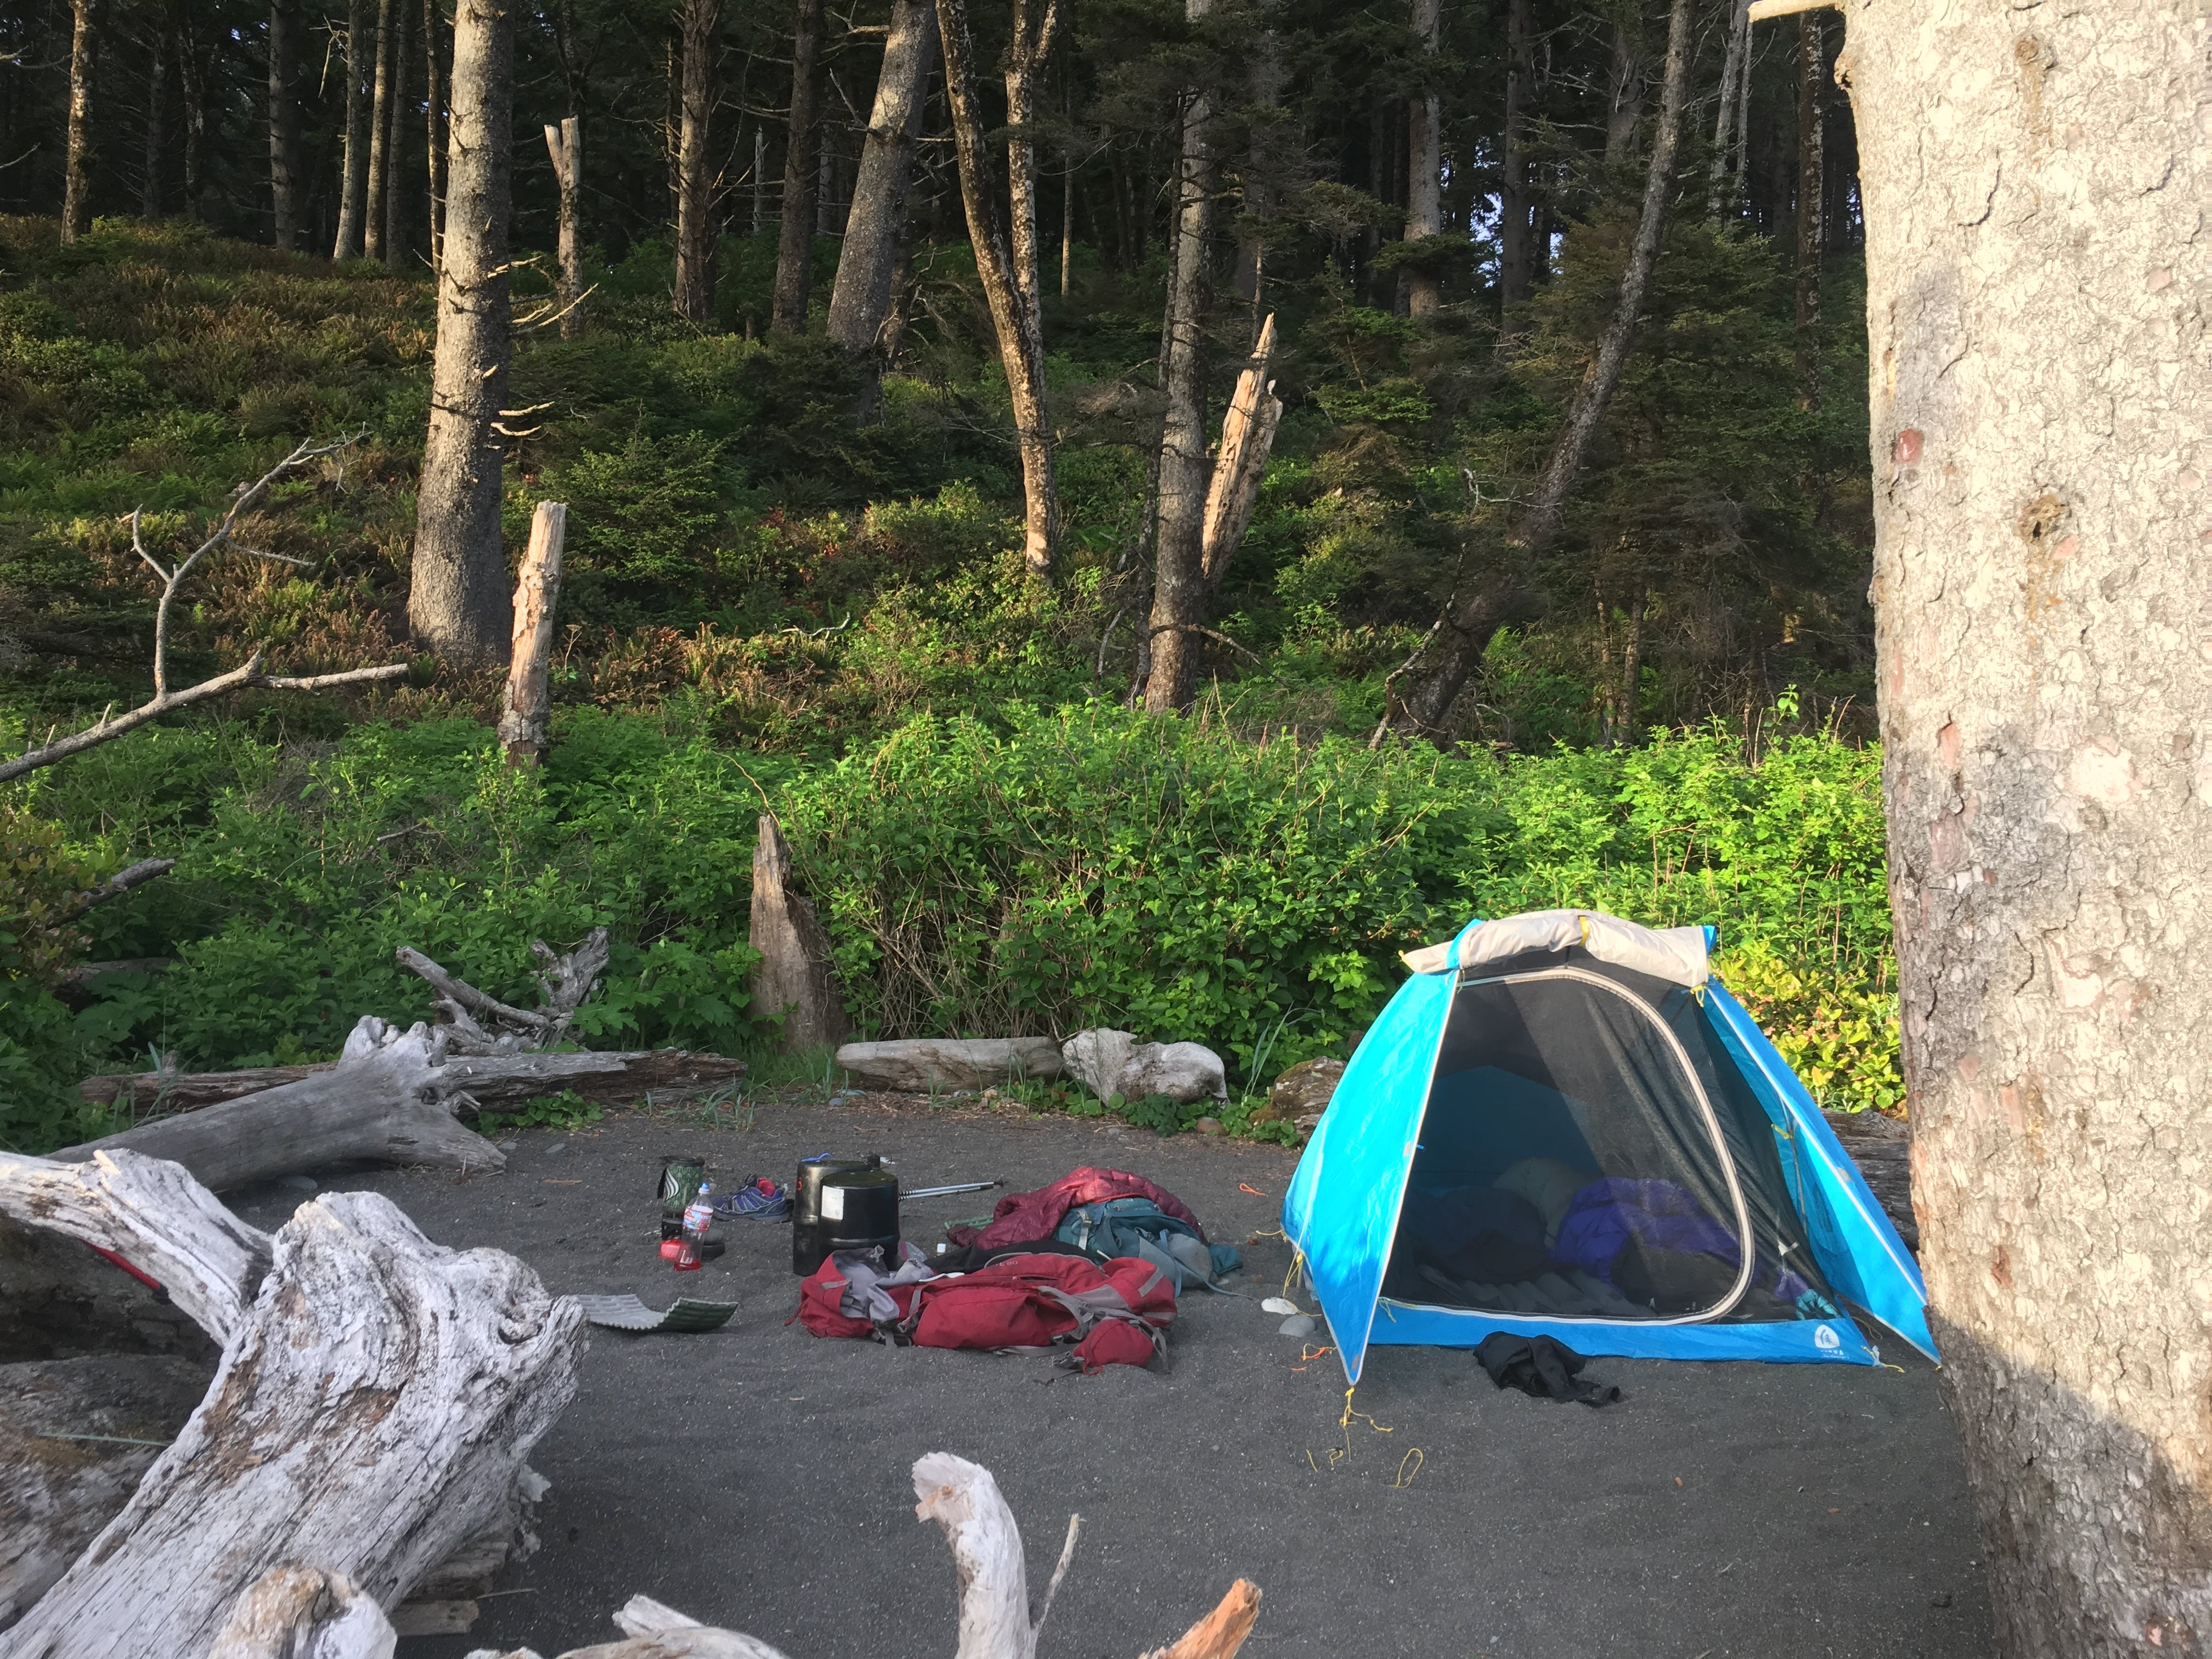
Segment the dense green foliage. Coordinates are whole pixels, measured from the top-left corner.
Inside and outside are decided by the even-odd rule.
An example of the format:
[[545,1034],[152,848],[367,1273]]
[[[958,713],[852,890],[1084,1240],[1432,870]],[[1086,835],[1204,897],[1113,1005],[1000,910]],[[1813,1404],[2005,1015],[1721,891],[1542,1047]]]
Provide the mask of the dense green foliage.
[[[409,943],[499,996],[528,998],[531,938],[567,942],[604,923],[618,941],[607,988],[580,1024],[592,1041],[739,1048],[763,1034],[745,1001],[747,900],[756,817],[764,801],[790,826],[802,878],[825,910],[852,1006],[866,1030],[894,1033],[1068,1030],[1095,1023],[1216,1045],[1249,1085],[1305,1054],[1345,1051],[1398,981],[1397,951],[1452,932],[1468,916],[1583,904],[1662,925],[1717,919],[1748,990],[1785,1030],[1845,995],[1876,1024],[1850,1043],[1861,1071],[1815,1080],[1838,1103],[1877,1103],[1887,1010],[1858,988],[1880,981],[1887,933],[1875,757],[1822,734],[1787,738],[1751,766],[1736,740],[1716,730],[1626,750],[1516,757],[1241,738],[1215,720],[1157,720],[1098,706],[1055,714],[1011,708],[1001,725],[924,715],[829,765],[744,764],[693,723],[578,711],[564,720],[548,766],[533,774],[507,769],[489,730],[463,719],[361,726],[331,744],[272,744],[233,725],[139,733],[42,778],[30,805],[79,837],[42,855],[97,868],[158,843],[181,861],[167,881],[87,919],[98,958],[173,957],[167,973],[108,975],[73,1016],[30,974],[0,1021],[17,1069],[0,1136],[33,1143],[88,1127],[58,1085],[152,1048],[201,1068],[328,1057],[362,1012],[408,1018],[426,1012],[427,992],[392,960]],[[40,1060],[51,1087],[28,1089],[22,1068]]]

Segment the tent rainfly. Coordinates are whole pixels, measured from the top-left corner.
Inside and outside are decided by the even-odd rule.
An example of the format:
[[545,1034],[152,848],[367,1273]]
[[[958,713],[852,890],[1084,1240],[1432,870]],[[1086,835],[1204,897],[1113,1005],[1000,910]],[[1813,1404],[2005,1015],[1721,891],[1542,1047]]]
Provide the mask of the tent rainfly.
[[1360,1043],[1307,1147],[1284,1202],[1284,1228],[1300,1255],[1352,1383],[1372,1344],[1473,1346],[1497,1331],[1551,1336],[1583,1352],[1643,1358],[1880,1363],[1855,1310],[1935,1358],[1919,1270],[1799,1079],[1710,969],[1711,928],[1654,930],[1591,911],[1557,910],[1471,924],[1452,940],[1406,956],[1413,972]]

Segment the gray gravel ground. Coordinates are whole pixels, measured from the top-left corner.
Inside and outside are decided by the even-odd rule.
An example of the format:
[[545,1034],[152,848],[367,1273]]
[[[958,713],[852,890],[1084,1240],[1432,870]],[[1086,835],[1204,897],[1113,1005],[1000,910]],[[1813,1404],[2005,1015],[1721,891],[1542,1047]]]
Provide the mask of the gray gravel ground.
[[[1040,1645],[1041,1659],[1127,1659],[1176,1637],[1242,1575],[1264,1590],[1249,1655],[1615,1654],[1695,1659],[1981,1655],[1990,1651],[1990,1614],[1955,1435],[1929,1367],[1894,1343],[1905,1369],[1595,1361],[1628,1398],[1600,1412],[1495,1391],[1465,1352],[1378,1348],[1353,1402],[1365,1416],[1343,1430],[1344,1382],[1334,1354],[1309,1363],[1255,1300],[1280,1286],[1289,1253],[1272,1231],[1295,1156],[1279,1148],[1109,1128],[1097,1121],[931,1109],[872,1096],[855,1106],[764,1106],[750,1132],[708,1131],[678,1119],[620,1116],[576,1134],[528,1131],[501,1176],[392,1171],[327,1180],[388,1194],[436,1241],[514,1251],[562,1292],[635,1291],[659,1308],[679,1290],[741,1304],[731,1325],[708,1336],[638,1336],[595,1329],[579,1395],[532,1460],[553,1484],[540,1516],[544,1550],[509,1571],[470,1637],[404,1640],[401,1659],[446,1659],[481,1645],[561,1649],[616,1638],[610,1613],[638,1590],[809,1659],[945,1656],[955,1647],[955,1578],[940,1534],[914,1518],[909,1467],[924,1452],[949,1449],[991,1468],[1020,1519],[1040,1587],[1073,1510],[1086,1522],[1076,1564]],[[1152,1176],[1247,1254],[1253,1298],[1186,1297],[1166,1374],[1115,1368],[1091,1380],[1054,1372],[1048,1361],[823,1340],[786,1322],[797,1301],[786,1227],[732,1222],[729,1254],[684,1284],[657,1258],[652,1191],[662,1158],[698,1151],[725,1184],[758,1170],[787,1181],[801,1156],[883,1152],[910,1187],[999,1175],[1018,1191],[1091,1162]],[[909,1204],[907,1236],[932,1242],[945,1222],[989,1208],[990,1194]],[[262,1188],[233,1200],[257,1224],[277,1224],[299,1195]]]

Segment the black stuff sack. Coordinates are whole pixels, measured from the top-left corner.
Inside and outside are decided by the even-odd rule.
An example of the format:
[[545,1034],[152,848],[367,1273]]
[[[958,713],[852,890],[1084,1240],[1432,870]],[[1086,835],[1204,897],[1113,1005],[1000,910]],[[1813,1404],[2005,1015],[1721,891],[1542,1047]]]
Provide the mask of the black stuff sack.
[[1579,1375],[1587,1363],[1586,1358],[1548,1336],[1531,1338],[1499,1331],[1485,1339],[1475,1351],[1475,1358],[1497,1387],[1517,1389],[1533,1397],[1582,1403],[1596,1408],[1625,1398],[1619,1386],[1581,1380]]

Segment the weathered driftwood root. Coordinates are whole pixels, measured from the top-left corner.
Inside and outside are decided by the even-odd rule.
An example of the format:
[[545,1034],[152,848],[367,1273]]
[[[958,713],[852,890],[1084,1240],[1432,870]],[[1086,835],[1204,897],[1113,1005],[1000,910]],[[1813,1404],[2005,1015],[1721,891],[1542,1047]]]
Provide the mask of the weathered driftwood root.
[[[505,1004],[459,979],[421,952],[403,946],[395,953],[398,964],[422,977],[439,994],[433,1003],[448,1051],[459,1054],[505,1054],[544,1048],[561,1040],[608,964],[611,952],[608,929],[600,927],[568,956],[558,956],[542,940],[532,940],[532,951],[540,963],[540,1007],[530,1012]],[[492,1023],[489,1030],[477,1019],[479,1013]]]
[[99,1354],[0,1366],[0,1631],[9,1627],[55,1582],[131,1495],[145,1472],[205,1396],[210,1373],[208,1364],[174,1355]]
[[[573,1395],[583,1337],[577,1304],[551,1297],[528,1267],[497,1251],[453,1252],[429,1243],[391,1202],[372,1194],[326,1194],[303,1206],[272,1239],[233,1220],[182,1175],[121,1151],[76,1167],[26,1158],[0,1160],[0,1209],[77,1235],[125,1239],[121,1255],[197,1299],[205,1317],[231,1334],[208,1396],[88,1549],[0,1641],[0,1659],[159,1659],[208,1651],[257,1580],[288,1563],[342,1577],[381,1606],[394,1604],[511,1510],[526,1454]],[[159,1192],[177,1206],[143,1214],[137,1201]],[[278,1650],[354,1655],[374,1648],[302,1646]],[[250,1262],[266,1257],[267,1275],[250,1284]]]

